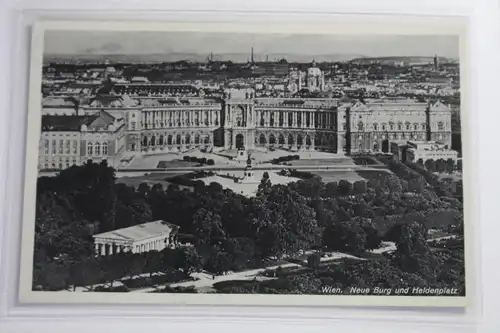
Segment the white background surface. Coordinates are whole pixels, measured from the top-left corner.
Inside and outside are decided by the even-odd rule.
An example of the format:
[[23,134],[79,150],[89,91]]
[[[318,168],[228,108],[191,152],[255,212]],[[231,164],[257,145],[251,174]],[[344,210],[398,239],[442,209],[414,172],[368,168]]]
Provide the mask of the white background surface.
[[[0,332],[128,332],[274,332],[398,332],[455,332],[500,332],[500,270],[499,266],[500,242],[499,194],[500,184],[498,140],[500,132],[499,82],[500,68],[500,0],[441,0],[395,1],[373,0],[358,1],[308,0],[226,0],[149,1],[145,0],[25,1],[0,0],[0,114],[0,248],[1,252],[0,291]],[[390,14],[400,17],[404,13],[427,15],[466,15],[470,17],[470,73],[469,77],[471,125],[475,127],[474,134],[477,182],[480,192],[475,198],[480,212],[480,220],[467,222],[474,224],[479,237],[476,250],[481,256],[478,265],[478,283],[483,293],[473,309],[466,314],[433,310],[347,309],[337,308],[312,310],[290,309],[241,309],[145,307],[73,307],[50,306],[12,309],[14,283],[19,241],[17,235],[6,231],[15,230],[20,222],[24,128],[26,101],[17,92],[27,88],[27,55],[20,52],[27,44],[27,32],[20,29],[22,24],[21,11],[28,8],[47,11],[45,16],[70,19],[76,15],[63,10],[73,10],[82,15],[88,10],[108,10],[100,13],[87,12],[85,19],[107,17],[113,14],[136,19],[157,19],[188,16],[200,19],[239,20],[255,15],[260,17],[289,18],[299,12],[308,12],[311,22],[318,19],[317,13],[366,13]]]

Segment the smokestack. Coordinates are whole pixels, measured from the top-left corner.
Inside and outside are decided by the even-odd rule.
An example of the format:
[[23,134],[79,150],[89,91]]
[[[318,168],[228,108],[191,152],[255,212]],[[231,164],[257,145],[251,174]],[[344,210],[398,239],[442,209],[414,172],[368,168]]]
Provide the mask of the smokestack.
[[251,51],[251,62],[253,65],[254,61],[254,49],[252,46]]

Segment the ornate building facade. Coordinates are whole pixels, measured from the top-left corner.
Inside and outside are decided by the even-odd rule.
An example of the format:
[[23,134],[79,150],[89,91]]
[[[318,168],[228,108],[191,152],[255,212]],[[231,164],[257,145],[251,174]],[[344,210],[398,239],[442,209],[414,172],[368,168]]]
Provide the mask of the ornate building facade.
[[138,153],[177,152],[197,148],[222,147],[226,149],[253,148],[257,147],[289,149],[293,151],[319,149],[339,154],[372,151],[388,151],[390,141],[420,140],[438,141],[451,146],[451,111],[449,107],[439,102],[433,104],[419,103],[412,100],[374,100],[366,102],[354,102],[343,103],[336,99],[326,99],[314,98],[308,99],[256,98],[253,89],[226,90],[221,101],[203,99],[199,98],[157,107],[132,108],[126,112],[127,129],[126,134],[126,151]]
[[41,138],[39,142],[39,158],[38,165],[39,169],[62,169],[70,167],[72,165],[80,165],[88,160],[92,160],[98,162],[106,160],[113,163],[115,157],[120,155],[124,150],[125,134],[125,125],[123,119],[114,117],[105,111],[100,111],[92,115],[46,115],[42,116],[42,127]]
[[137,97],[131,98],[127,95],[92,100],[88,105],[79,105],[75,110],[75,115],[45,115],[42,119],[42,134],[40,142],[39,169],[61,169],[74,164],[80,164],[89,159],[97,161],[105,159],[112,162],[125,153],[129,155],[141,155],[188,151],[195,148],[211,149],[215,148],[226,149],[283,148],[291,151],[308,150],[320,150],[338,154],[348,154],[362,152],[389,152],[390,142],[423,141],[435,141],[451,148],[451,108],[438,101],[431,104],[406,99],[354,101],[344,101],[333,98],[257,98],[253,89],[227,89],[220,98],[190,97]]

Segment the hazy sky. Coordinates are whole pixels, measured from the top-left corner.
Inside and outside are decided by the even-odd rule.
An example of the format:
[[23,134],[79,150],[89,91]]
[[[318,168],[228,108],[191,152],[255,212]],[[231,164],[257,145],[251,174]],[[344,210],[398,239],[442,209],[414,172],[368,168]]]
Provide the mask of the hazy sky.
[[53,31],[47,31],[45,37],[45,53],[50,54],[146,54],[180,52],[203,54],[216,53],[249,53],[253,45],[255,54],[283,53],[309,55],[342,54],[370,56],[431,56],[435,54],[446,57],[458,58],[458,36],[378,36],[316,35],[211,33],[185,32],[143,32]]

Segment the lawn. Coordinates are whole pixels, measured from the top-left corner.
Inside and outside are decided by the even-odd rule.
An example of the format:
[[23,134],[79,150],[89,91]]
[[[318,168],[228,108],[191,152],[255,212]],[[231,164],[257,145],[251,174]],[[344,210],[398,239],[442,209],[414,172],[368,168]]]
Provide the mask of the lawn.
[[195,167],[199,165],[200,164],[196,162],[192,162],[181,160],[173,160],[169,161],[159,161],[156,167],[157,168],[165,169],[168,168],[181,168],[185,167],[186,168],[190,168]]
[[293,166],[330,166],[334,165],[339,166],[350,166],[354,165],[351,159],[345,158],[340,158],[338,159],[303,159],[288,161],[287,163],[292,165]]
[[321,177],[324,183],[334,182],[338,182],[341,180],[346,180],[352,183],[353,182],[363,180],[365,179],[356,173],[357,172],[351,171],[312,171],[311,173],[315,174]]
[[[172,183],[165,181],[165,178],[178,176],[185,174],[181,172],[179,173],[154,173],[142,176],[125,177],[121,177],[116,180],[116,183],[120,184],[124,184],[128,186],[132,186],[136,188],[142,183],[146,183],[150,186],[157,184],[161,184],[165,189]],[[178,186],[181,188],[188,188],[183,186]]]
[[382,165],[382,163],[372,157],[366,156],[356,156],[352,158],[355,164],[358,165],[364,165],[368,166],[373,165]]

